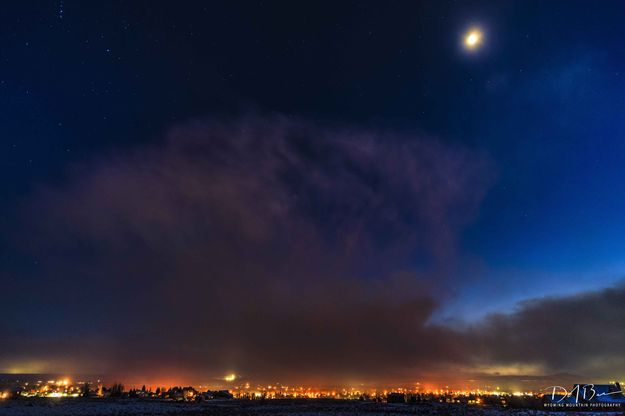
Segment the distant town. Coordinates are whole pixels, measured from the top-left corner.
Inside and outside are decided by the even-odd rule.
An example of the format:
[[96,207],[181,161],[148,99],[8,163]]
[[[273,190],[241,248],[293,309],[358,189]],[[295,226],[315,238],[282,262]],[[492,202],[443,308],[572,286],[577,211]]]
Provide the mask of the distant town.
[[506,392],[496,388],[492,391],[476,389],[472,391],[445,389],[400,388],[386,389],[324,389],[300,386],[290,386],[279,384],[262,386],[245,383],[226,389],[211,389],[200,386],[174,386],[127,388],[122,383],[113,383],[105,386],[100,380],[92,381],[74,381],[69,378],[29,381],[16,379],[9,381],[5,380],[4,385],[0,387],[0,396],[3,400],[37,398],[88,398],[97,399],[118,398],[188,402],[218,400],[242,399],[250,400],[301,399],[327,399],[367,401],[392,403],[433,402],[470,405],[475,406],[506,406],[520,402],[532,402],[540,400],[541,392],[524,391]]
[[570,410],[594,411],[619,410],[625,407],[625,397],[618,382],[603,384],[574,384],[569,391],[561,387],[536,391],[506,391],[500,388],[467,390],[423,387],[418,383],[410,388],[399,387],[384,389],[345,388],[333,389],[278,384],[258,385],[237,379],[233,374],[219,379],[230,388],[199,386],[132,386],[128,388],[121,383],[101,380],[73,379],[69,377],[37,377],[33,374],[9,377],[0,375],[0,415],[29,416],[44,414],[81,416],[86,415],[169,415],[175,413],[190,415],[210,414],[217,415],[317,414],[322,415],[339,413],[349,415],[421,414],[425,415],[448,414],[473,416],[482,415],[526,415],[529,408],[536,415],[551,415],[553,411]]

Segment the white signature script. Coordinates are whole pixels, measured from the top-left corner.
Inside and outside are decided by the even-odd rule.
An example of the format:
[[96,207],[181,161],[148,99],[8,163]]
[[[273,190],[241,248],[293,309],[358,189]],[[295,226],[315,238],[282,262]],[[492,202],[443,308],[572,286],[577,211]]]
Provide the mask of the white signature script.
[[581,394],[582,400],[587,400],[589,401],[596,397],[608,396],[615,394],[623,393],[622,390],[611,392],[597,393],[595,389],[595,384],[587,384],[582,386],[576,385],[570,392],[565,388],[561,386],[550,386],[543,389],[544,390],[551,390],[551,401],[555,400],[557,392],[558,396],[562,393],[562,397],[555,403],[558,403],[564,400],[568,397],[575,397],[575,403],[578,403]]

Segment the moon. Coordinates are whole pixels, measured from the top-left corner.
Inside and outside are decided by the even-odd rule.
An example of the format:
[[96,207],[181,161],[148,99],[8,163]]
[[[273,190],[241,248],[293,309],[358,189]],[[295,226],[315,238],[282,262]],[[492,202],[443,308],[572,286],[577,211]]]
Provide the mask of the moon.
[[466,49],[473,50],[477,49],[481,45],[483,37],[483,33],[478,29],[471,29],[465,34],[464,39],[464,44]]

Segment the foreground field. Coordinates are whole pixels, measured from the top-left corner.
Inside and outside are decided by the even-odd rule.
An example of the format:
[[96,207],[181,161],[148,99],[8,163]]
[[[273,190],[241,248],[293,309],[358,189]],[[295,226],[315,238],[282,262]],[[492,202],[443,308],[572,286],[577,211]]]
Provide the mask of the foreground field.
[[289,416],[322,416],[326,415],[343,416],[436,415],[462,416],[533,415],[622,415],[623,412],[580,413],[570,412],[551,412],[531,410],[485,408],[433,403],[428,403],[411,405],[332,400],[276,400],[263,402],[259,401],[216,401],[200,403],[186,403],[128,400],[109,401],[97,400],[59,400],[41,399],[8,401],[0,403],[0,415],[16,416],[114,416],[180,415],[195,416],[203,415],[218,416],[240,415]]

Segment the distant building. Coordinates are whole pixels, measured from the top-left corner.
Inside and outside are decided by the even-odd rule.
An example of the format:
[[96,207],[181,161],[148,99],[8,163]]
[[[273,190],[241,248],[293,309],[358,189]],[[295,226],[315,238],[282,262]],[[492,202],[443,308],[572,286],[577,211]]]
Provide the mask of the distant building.
[[387,395],[387,403],[405,403],[406,401],[406,397],[404,393],[392,392]]

